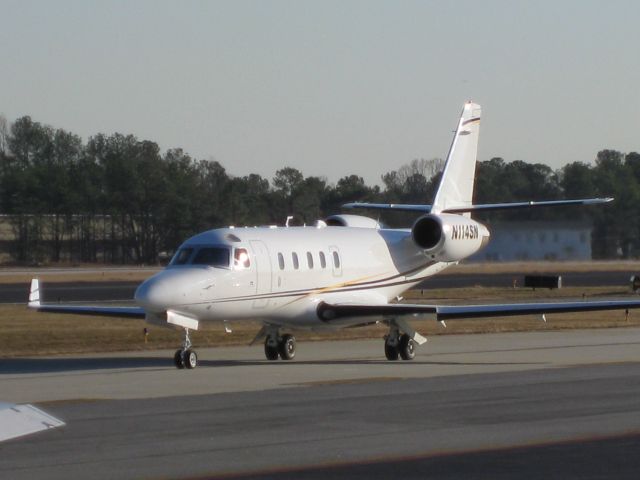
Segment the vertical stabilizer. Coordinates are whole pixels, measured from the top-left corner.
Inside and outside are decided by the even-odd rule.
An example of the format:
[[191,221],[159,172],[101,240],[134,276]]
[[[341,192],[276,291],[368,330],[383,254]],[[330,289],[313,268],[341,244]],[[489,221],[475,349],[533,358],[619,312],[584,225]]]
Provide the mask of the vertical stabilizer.
[[472,198],[473,192],[481,111],[480,105],[468,101],[464,107],[448,154],[442,178],[431,209],[432,213],[440,213],[444,208],[466,207],[472,205]]

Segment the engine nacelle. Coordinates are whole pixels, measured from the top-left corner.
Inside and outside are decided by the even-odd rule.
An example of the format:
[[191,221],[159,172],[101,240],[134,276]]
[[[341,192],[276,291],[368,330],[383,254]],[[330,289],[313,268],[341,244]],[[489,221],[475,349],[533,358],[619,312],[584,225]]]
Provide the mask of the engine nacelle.
[[412,228],[412,238],[415,244],[419,247],[431,258],[438,261],[450,262],[464,259],[480,250],[489,240],[489,231],[485,226],[469,218],[463,216],[450,214],[429,214],[417,219]]
[[370,228],[378,229],[382,227],[379,222],[369,217],[354,215],[345,214],[341,215],[334,215],[327,217],[324,221],[327,226],[342,226],[347,227]]

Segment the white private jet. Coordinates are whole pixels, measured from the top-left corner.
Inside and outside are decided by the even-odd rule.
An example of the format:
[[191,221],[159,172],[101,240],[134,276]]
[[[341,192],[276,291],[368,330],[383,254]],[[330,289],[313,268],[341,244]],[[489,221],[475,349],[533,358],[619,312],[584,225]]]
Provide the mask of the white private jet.
[[219,228],[198,234],[183,243],[166,269],[142,283],[134,294],[138,307],[115,307],[41,304],[38,280],[32,280],[29,307],[42,311],[144,318],[150,323],[183,328],[185,333],[183,346],[175,352],[174,361],[178,368],[195,368],[199,360],[191,345],[189,331],[198,329],[200,322],[221,322],[260,319],[264,325],[254,341],[264,338],[264,349],[267,360],[293,360],[296,350],[295,338],[285,331],[298,329],[329,330],[385,322],[390,328],[384,342],[385,358],[409,360],[415,356],[415,346],[427,341],[407,323],[406,317],[427,315],[439,320],[564,312],[640,308],[640,301],[632,300],[449,306],[394,303],[402,292],[477,252],[488,242],[490,233],[486,227],[470,218],[470,214],[477,211],[544,206],[606,203],[612,198],[473,205],[472,200],[481,109],[479,105],[469,102],[464,107],[451,144],[441,181],[432,205],[411,205],[350,203],[347,208],[383,209],[414,212],[419,216],[410,229],[387,229],[371,218],[355,215],[335,215],[308,227]]

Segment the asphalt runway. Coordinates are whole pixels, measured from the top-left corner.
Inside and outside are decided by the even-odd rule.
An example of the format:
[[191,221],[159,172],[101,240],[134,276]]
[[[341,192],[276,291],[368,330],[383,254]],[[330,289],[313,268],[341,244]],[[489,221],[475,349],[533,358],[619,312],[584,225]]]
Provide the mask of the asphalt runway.
[[178,371],[170,365],[171,352],[147,352],[43,358],[7,359],[0,361],[0,397],[5,401],[32,402],[68,423],[65,427],[0,444],[0,478],[14,479],[101,478],[211,478],[230,474],[238,478],[638,478],[640,440],[640,329],[635,328],[473,335],[433,336],[425,348],[421,347],[414,362],[388,362],[383,360],[382,341],[301,342],[294,362],[270,362],[263,360],[261,346],[200,349],[201,366],[192,371]]
[[[131,301],[139,282],[49,282],[44,281],[41,287],[44,302],[48,302]],[[512,287],[515,279],[522,286],[523,280],[523,275],[510,273],[484,274],[451,274],[444,272],[425,281],[415,288],[459,288],[475,286],[498,287]],[[584,272],[564,273],[560,272],[564,286],[613,286],[628,287],[630,283],[630,276],[640,272],[600,271],[596,272]],[[25,303],[28,298],[29,284],[0,284],[0,303]]]

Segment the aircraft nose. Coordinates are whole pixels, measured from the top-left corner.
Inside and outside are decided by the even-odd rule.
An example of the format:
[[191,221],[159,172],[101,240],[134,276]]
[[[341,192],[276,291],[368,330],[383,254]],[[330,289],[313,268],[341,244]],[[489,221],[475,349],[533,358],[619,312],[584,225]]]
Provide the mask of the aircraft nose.
[[162,312],[189,301],[202,283],[208,283],[209,279],[209,274],[193,269],[169,269],[161,272],[143,282],[137,289],[134,296],[136,302],[146,310],[153,312]]
[[135,291],[134,298],[139,305],[148,310],[155,311],[164,311],[168,305],[168,294],[170,293],[165,282],[158,278],[158,274],[144,281]]

